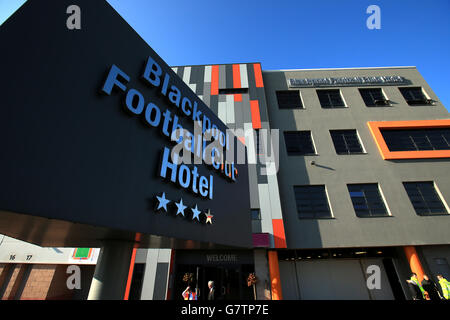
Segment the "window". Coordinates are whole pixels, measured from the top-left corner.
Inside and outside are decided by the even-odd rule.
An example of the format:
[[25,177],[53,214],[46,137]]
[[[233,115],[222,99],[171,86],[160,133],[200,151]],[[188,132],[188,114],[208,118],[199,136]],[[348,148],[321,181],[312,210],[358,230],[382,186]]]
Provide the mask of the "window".
[[367,123],[379,150],[381,155],[384,160],[414,159],[429,159],[450,158],[450,150],[448,146],[449,141],[450,119],[436,119],[434,120],[418,120],[396,121],[368,121]]
[[331,90],[317,90],[318,97],[322,108],[343,108],[346,106],[345,105],[340,94],[340,90],[338,89],[335,89]]
[[412,204],[417,214],[423,216],[444,214],[448,213],[445,207],[436,190],[433,182],[404,182],[403,184],[409,197]]
[[381,130],[381,133],[385,141],[389,151],[410,151],[433,150],[450,150],[450,128],[431,128],[429,129],[421,129],[399,130]]
[[374,217],[387,216],[389,215],[379,190],[378,184],[375,183],[371,184],[351,184],[347,185],[348,189],[353,205],[355,212],[358,217]]
[[421,87],[404,87],[399,89],[405,99],[409,105],[428,105],[433,103],[433,100],[427,98],[424,93]]
[[224,95],[231,94],[244,94],[248,93],[248,88],[222,88],[224,89],[219,89],[219,94],[226,94]]
[[330,132],[337,154],[359,154],[364,153],[364,151],[358,137],[356,130],[330,130]]
[[288,131],[284,133],[286,148],[289,155],[306,155],[310,154],[311,155],[315,154],[315,151],[310,131]]
[[300,96],[300,92],[297,90],[288,90],[284,91],[276,91],[277,101],[278,99],[278,105],[280,109],[302,109],[303,107],[302,102]]
[[260,209],[251,209],[251,219],[254,220],[261,220],[261,216]]
[[368,88],[366,89],[359,89],[361,95],[366,105],[366,106],[370,107],[389,106],[390,104],[389,100],[387,100],[384,96],[382,91],[381,88]]
[[298,216],[300,218],[332,218],[331,213],[324,185],[312,185],[310,186],[294,186],[294,191],[296,200]]

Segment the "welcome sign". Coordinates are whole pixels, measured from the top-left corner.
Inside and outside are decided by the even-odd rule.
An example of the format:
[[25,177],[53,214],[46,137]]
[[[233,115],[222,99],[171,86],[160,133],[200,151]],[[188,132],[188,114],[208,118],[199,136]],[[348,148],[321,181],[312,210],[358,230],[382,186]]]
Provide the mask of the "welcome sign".
[[[114,10],[106,1],[91,1],[87,0],[47,2],[29,0],[8,20],[0,27],[0,41],[5,49],[0,53],[3,76],[0,80],[3,101],[0,106],[0,233],[44,246],[97,247],[104,239],[134,240],[139,232],[141,247],[207,248],[228,246],[251,247],[251,224],[247,166],[236,162],[236,150],[245,148],[220,120]],[[66,27],[66,8],[72,5],[78,6],[82,12],[81,28],[71,30]]]

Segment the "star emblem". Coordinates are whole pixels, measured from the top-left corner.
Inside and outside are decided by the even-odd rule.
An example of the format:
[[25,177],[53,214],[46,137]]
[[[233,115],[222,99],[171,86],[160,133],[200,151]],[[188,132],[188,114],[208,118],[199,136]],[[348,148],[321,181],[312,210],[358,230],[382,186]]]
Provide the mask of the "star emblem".
[[201,212],[202,211],[198,210],[198,206],[196,204],[195,208],[191,208],[192,212],[193,212],[193,216],[192,220],[197,219],[199,222],[200,220],[199,216]]
[[184,217],[185,216],[185,212],[183,211],[188,207],[184,205],[182,199],[179,199],[181,200],[177,203],[176,201],[175,204],[177,207],[177,211],[176,215],[180,214]]
[[167,204],[171,202],[170,200],[166,199],[165,195],[165,191],[164,193],[163,191],[162,196],[156,196],[157,200],[158,198],[159,203],[156,210],[160,210],[163,207],[166,212],[168,211],[167,206]]
[[210,210],[209,208],[207,213],[205,213],[206,217],[206,224],[208,223],[212,224],[212,220],[213,216],[210,211]]

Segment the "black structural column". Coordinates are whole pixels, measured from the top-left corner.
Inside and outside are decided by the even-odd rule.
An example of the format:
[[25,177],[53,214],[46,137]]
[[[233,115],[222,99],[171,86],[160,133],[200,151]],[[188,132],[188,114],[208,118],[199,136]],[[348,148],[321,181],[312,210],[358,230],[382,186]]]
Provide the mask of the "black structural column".
[[104,242],[101,249],[88,296],[88,300],[122,300],[124,297],[133,247],[134,242],[128,241],[109,240]]

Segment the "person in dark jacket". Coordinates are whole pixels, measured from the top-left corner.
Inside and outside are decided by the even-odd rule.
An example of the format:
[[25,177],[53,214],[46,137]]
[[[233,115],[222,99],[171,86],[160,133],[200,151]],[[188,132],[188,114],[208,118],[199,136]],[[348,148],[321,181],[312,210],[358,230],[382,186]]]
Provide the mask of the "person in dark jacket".
[[208,296],[208,300],[214,300],[216,299],[215,294],[215,292],[214,281],[209,281],[208,284],[209,291]]
[[439,294],[439,291],[434,281],[430,279],[429,278],[426,274],[425,276],[424,274],[422,283],[421,283],[423,288],[428,294],[429,299],[433,301],[437,301],[441,300],[441,298]]

